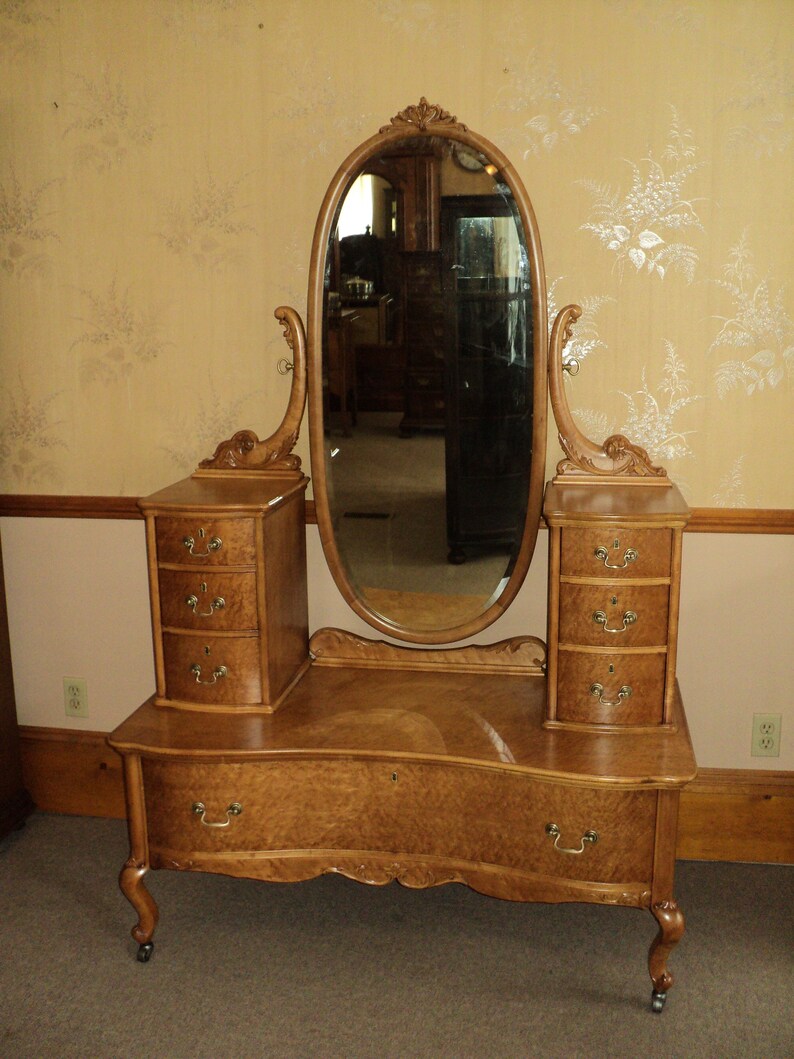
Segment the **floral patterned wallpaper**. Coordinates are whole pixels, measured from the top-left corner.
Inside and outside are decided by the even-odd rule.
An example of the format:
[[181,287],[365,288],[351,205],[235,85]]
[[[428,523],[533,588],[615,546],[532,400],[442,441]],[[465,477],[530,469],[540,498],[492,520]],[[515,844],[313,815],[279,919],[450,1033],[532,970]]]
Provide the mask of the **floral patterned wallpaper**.
[[[272,312],[281,303],[305,310],[308,261],[316,213],[334,169],[353,147],[423,94],[501,146],[515,163],[536,206],[553,306],[575,301],[585,309],[571,348],[583,365],[568,392],[581,423],[595,437],[625,431],[665,464],[694,506],[794,507],[791,308],[792,54],[794,7],[786,0],[338,0],[329,5],[312,0],[0,0],[0,356],[0,492],[133,495],[153,490],[190,471],[223,438],[246,426],[266,437],[279,423],[290,385],[275,369],[286,350]],[[549,470],[560,456],[552,442]]]

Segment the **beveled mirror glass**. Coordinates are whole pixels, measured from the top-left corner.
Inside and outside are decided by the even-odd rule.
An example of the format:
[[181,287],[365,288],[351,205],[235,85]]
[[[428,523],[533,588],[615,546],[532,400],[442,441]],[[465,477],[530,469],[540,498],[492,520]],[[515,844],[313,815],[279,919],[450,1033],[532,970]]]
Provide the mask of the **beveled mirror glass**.
[[308,326],[310,431],[316,512],[325,554],[338,587],[353,609],[378,630],[415,643],[446,643],[475,633],[495,620],[513,598],[527,572],[538,529],[545,462],[547,325],[542,257],[533,210],[519,178],[498,148],[422,99],[354,151],[339,168],[324,199],[315,231],[309,285]]

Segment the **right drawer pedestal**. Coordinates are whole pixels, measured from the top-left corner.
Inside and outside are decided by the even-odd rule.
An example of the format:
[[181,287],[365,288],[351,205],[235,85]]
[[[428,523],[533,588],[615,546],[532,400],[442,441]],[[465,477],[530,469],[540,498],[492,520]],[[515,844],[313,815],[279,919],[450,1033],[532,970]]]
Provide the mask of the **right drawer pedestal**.
[[689,511],[674,486],[617,485],[609,491],[613,506],[604,506],[604,494],[582,485],[563,487],[551,485],[547,491],[545,513],[550,529],[550,565],[548,639],[548,696],[545,725],[623,728],[673,726],[673,712],[682,530]]

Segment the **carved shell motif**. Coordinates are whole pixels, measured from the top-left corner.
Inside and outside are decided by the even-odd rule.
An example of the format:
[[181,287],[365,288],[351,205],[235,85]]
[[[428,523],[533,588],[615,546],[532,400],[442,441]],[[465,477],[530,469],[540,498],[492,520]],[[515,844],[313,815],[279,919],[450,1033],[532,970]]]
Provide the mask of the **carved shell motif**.
[[458,122],[456,117],[445,110],[437,104],[429,104],[426,98],[422,96],[418,105],[411,105],[390,119],[390,125],[381,127],[380,132],[385,133],[396,127],[413,126],[424,132],[431,126],[438,126],[453,127],[465,132],[468,128],[463,124]]

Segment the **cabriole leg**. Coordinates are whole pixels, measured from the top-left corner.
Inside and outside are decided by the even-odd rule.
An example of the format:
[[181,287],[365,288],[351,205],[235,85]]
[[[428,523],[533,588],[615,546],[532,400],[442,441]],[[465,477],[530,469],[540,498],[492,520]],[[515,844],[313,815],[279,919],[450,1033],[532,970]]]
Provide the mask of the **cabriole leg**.
[[652,1010],[658,1013],[662,1011],[666,1000],[667,994],[673,983],[673,976],[667,969],[667,958],[684,933],[685,921],[683,914],[674,900],[666,900],[653,905],[650,910],[659,924],[659,931],[650,948],[649,957],[649,971],[653,986],[651,1002]]
[[123,754],[123,761],[128,828],[130,840],[130,855],[120,871],[119,884],[122,892],[132,905],[138,916],[138,921],[131,931],[133,939],[139,943],[137,955],[138,962],[149,962],[153,949],[152,937],[159,917],[157,905],[143,881],[149,867],[148,858],[148,845],[141,759],[137,754]]
[[156,927],[159,915],[157,904],[147,889],[143,881],[148,868],[131,857],[125,863],[120,873],[119,882],[122,892],[132,905],[138,916],[138,921],[131,931],[133,939],[139,943],[137,958],[140,962],[148,962],[153,950],[152,936]]

